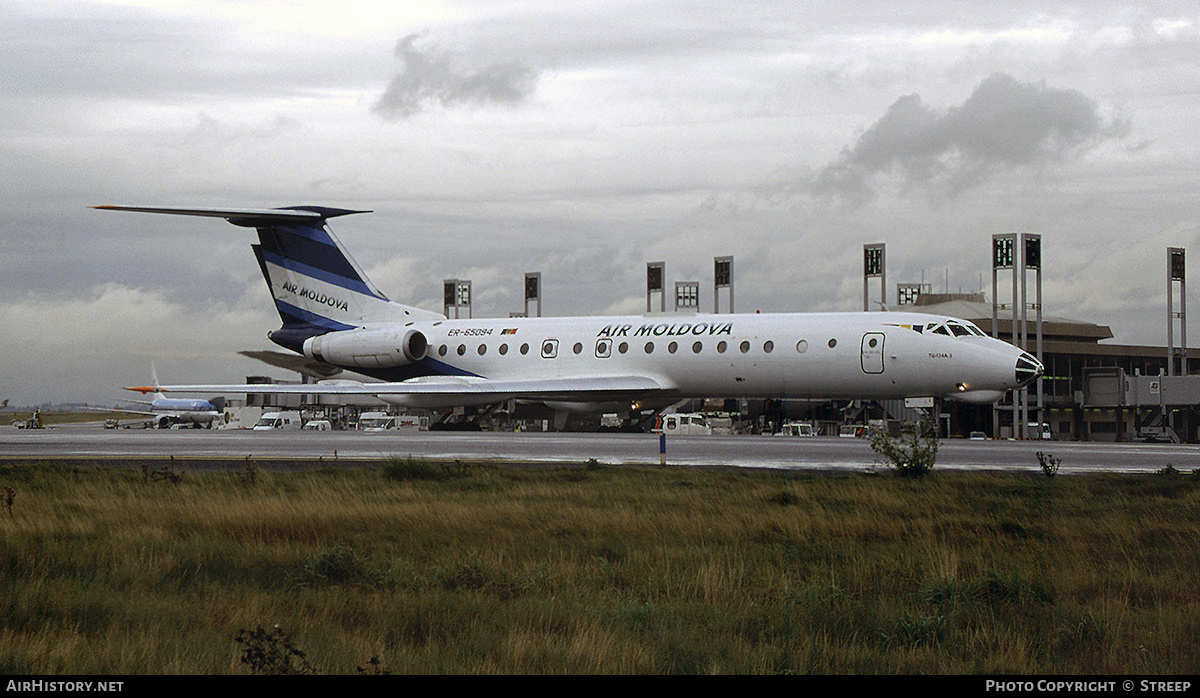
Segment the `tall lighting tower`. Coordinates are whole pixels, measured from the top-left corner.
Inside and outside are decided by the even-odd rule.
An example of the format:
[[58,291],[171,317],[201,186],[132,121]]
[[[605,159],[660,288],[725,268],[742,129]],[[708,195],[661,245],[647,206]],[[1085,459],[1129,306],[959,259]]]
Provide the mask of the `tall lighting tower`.
[[864,264],[863,275],[864,279],[863,292],[863,311],[871,311],[869,297],[869,279],[874,278],[880,278],[880,298],[879,302],[881,311],[886,309],[886,271],[885,244],[881,243],[864,245]]
[[[1041,364],[1044,360],[1043,353],[1042,275],[1041,234],[1022,233],[1022,260],[1021,275],[1022,297],[1022,330],[1021,347],[1029,352],[1029,343],[1027,331],[1027,311],[1032,308],[1027,301],[1028,275],[1031,271],[1036,275],[1035,288],[1035,301],[1032,307],[1035,312],[1036,333],[1035,348],[1035,357]],[[1043,380],[1039,375],[1036,384],[1037,399],[1036,410],[1038,428],[1036,434],[1041,435],[1044,416],[1044,403]],[[1022,399],[1027,403],[1027,395]]]
[[[1175,376],[1175,361],[1174,328],[1176,320],[1179,320],[1181,347],[1180,351],[1181,363],[1181,375],[1187,375],[1186,303],[1185,280],[1185,248],[1168,248],[1168,268],[1167,293],[1168,303],[1167,307],[1168,317],[1168,354],[1167,359],[1168,375]],[[1180,309],[1177,314],[1174,310],[1174,296],[1176,283],[1178,283],[1180,300]]]
[[524,311],[526,317],[530,317],[529,312],[529,307],[531,302],[536,302],[537,310],[536,317],[541,317],[542,313],[541,280],[541,272],[529,272],[524,275],[524,298],[525,306]]
[[[466,308],[466,318],[472,317],[471,293],[471,280],[447,279],[444,283],[444,314],[447,318],[458,319],[462,317],[462,309]],[[452,316],[450,310],[454,311]]]
[[653,294],[658,293],[660,297],[660,312],[665,312],[665,262],[651,262],[647,264],[647,291],[646,295],[647,305],[647,313],[652,312],[652,298]]
[[720,292],[722,288],[728,288],[729,306],[729,313],[734,313],[733,260],[732,256],[714,257],[714,313],[720,313]]
[[[1011,343],[1030,352],[1028,333],[1028,309],[1035,309],[1036,335],[1035,346],[1032,350],[1039,362],[1043,360],[1042,270],[1041,235],[1032,233],[1006,233],[993,235],[992,258],[992,337],[999,336],[999,309],[1011,308]],[[1024,387],[1012,395],[1013,435],[1017,438],[1025,438],[1030,410],[1028,388]],[[998,302],[998,272],[1004,269],[1011,270],[1012,301],[1010,307]],[[1037,383],[1037,401],[1034,409],[1039,420],[1039,433],[1044,403],[1043,384],[1040,376]],[[1035,275],[1035,300],[1032,305],[1028,303],[1028,277],[1031,270]],[[994,415],[994,427],[998,427],[998,410]]]

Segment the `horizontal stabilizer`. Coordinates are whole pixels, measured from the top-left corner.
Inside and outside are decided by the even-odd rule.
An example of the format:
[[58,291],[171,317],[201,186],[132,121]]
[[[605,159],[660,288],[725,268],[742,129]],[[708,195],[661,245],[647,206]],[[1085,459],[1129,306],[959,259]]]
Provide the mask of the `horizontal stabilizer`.
[[93,207],[100,210],[153,213],[175,215],[222,218],[235,225],[247,227],[255,227],[274,224],[303,222],[318,223],[330,218],[360,213],[367,213],[371,211],[362,211],[310,206],[269,209],[203,209],[164,207],[140,207],[103,205]]

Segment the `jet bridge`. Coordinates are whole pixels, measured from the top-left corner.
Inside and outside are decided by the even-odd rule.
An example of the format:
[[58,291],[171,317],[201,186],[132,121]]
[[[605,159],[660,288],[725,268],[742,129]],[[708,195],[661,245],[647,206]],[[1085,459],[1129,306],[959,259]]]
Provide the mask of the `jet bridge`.
[[[1083,408],[1112,409],[1119,415],[1130,413],[1133,418],[1133,437],[1145,440],[1161,439],[1176,442],[1181,440],[1171,419],[1171,411],[1200,406],[1200,376],[1140,375],[1128,375],[1121,367],[1093,367],[1084,369],[1083,392]],[[1189,427],[1186,422],[1183,426],[1185,433]],[[1118,419],[1118,424],[1123,424],[1123,417]]]

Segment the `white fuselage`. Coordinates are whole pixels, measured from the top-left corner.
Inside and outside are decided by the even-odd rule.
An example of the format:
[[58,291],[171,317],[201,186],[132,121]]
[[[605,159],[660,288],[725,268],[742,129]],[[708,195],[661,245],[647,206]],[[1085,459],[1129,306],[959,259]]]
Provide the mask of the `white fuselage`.
[[[661,385],[663,397],[886,399],[925,396],[948,397],[986,403],[1021,384],[1016,368],[1023,352],[1009,344],[983,335],[969,323],[918,313],[877,312],[728,315],[677,314],[617,317],[447,320],[406,323],[400,331],[418,331],[428,344],[419,362],[439,374],[483,378],[493,381],[648,377]],[[379,396],[396,404],[431,406],[439,402],[435,396]],[[385,329],[367,327],[363,338],[380,337],[380,354],[400,351],[382,339]],[[940,334],[928,330],[949,323],[963,332]]]
[[211,425],[219,415],[217,408],[208,400],[158,397],[151,404],[151,410],[161,418],[174,423],[183,423],[201,425]]

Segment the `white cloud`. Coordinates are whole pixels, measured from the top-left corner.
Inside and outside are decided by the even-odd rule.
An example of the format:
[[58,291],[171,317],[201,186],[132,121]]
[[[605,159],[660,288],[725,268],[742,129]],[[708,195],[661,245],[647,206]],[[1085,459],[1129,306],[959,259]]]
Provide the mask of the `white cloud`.
[[0,350],[7,358],[3,386],[6,394],[18,398],[13,404],[39,396],[39,401],[104,401],[110,404],[119,396],[121,386],[146,379],[152,363],[181,379],[184,372],[200,379],[195,366],[204,366],[211,376],[218,371],[230,379],[241,379],[237,369],[230,371],[231,346],[256,348],[262,343],[263,329],[276,321],[251,297],[231,306],[209,304],[185,305],[166,299],[164,292],[107,283],[79,295],[27,294],[15,301],[0,303],[0,327],[11,328],[0,337]]

